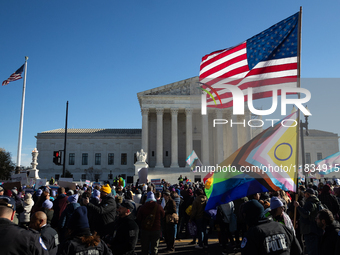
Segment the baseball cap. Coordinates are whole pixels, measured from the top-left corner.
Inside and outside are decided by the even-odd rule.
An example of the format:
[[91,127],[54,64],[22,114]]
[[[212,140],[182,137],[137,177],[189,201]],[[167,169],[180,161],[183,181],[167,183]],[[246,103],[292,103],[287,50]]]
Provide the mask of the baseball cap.
[[134,208],[134,207],[131,202],[127,201],[125,201],[119,205],[123,207],[124,207],[130,210],[131,212]]
[[14,212],[16,209],[16,204],[14,199],[7,196],[0,196],[0,206],[5,206],[9,208],[13,209]]

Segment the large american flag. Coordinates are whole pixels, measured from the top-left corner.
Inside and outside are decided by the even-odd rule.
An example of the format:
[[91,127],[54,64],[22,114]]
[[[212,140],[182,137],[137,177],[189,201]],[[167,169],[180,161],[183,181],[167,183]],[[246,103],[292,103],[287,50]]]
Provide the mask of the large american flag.
[[[297,87],[297,68],[298,30],[299,16],[299,12],[278,23],[238,45],[233,47],[213,52],[203,57],[200,67],[200,82],[203,83],[202,88],[206,89],[214,95],[217,91],[221,99],[222,105],[218,102],[217,106],[211,97],[207,94],[207,106],[221,108],[231,107],[233,105],[231,92],[224,87],[224,84],[239,86],[245,96],[244,101],[248,101],[247,90],[248,86],[253,88],[253,99],[272,97],[272,89],[280,89],[288,86],[293,87]],[[278,96],[282,91],[278,90]]]
[[9,82],[15,81],[20,79],[22,78],[21,74],[22,74],[24,67],[24,63],[17,71],[10,75],[10,77],[6,80],[2,82],[2,86],[9,84]]

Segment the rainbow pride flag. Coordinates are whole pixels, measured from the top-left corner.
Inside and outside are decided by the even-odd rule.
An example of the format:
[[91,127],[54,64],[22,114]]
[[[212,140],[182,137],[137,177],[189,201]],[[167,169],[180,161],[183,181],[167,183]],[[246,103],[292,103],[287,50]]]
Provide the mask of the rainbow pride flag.
[[294,112],[262,132],[236,151],[228,158],[221,163],[214,172],[210,172],[204,179],[205,183],[205,190],[208,200],[205,210],[215,209],[217,205],[226,203],[242,197],[254,194],[259,192],[274,191],[282,189],[287,190],[296,191],[297,176],[298,172],[297,161],[298,118],[298,111]]

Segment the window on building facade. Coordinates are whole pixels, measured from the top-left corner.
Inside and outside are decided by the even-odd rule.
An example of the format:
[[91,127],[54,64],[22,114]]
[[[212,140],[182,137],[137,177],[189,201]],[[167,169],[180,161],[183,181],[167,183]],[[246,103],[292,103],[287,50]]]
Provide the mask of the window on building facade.
[[108,153],[108,165],[114,165],[114,153]]
[[95,165],[101,165],[101,153],[95,153]]
[[81,177],[82,180],[86,180],[87,178],[86,174],[82,174]]
[[99,181],[100,177],[101,174],[95,174],[95,181]]
[[69,165],[74,165],[75,163],[75,153],[69,153]]
[[305,154],[306,158],[306,164],[311,164],[311,157],[310,153],[307,153]]
[[135,152],[134,154],[134,163],[138,162],[137,161],[137,156]]
[[82,153],[82,165],[88,165],[88,153]]
[[321,160],[322,158],[322,154],[323,153],[319,152],[317,154],[317,160]]
[[127,153],[122,153],[121,156],[121,165],[127,165]]

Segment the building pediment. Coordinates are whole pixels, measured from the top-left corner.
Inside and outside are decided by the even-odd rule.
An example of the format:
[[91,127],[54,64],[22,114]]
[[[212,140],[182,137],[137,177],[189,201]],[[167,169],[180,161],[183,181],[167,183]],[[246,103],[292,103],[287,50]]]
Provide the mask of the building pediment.
[[199,93],[198,89],[197,92],[192,89],[197,87],[198,77],[194,77],[192,78],[191,78],[176,82],[162,86],[148,90],[141,92],[140,92],[136,95],[139,97],[147,95],[172,95],[174,96],[179,95],[177,96],[184,95],[191,95]]

